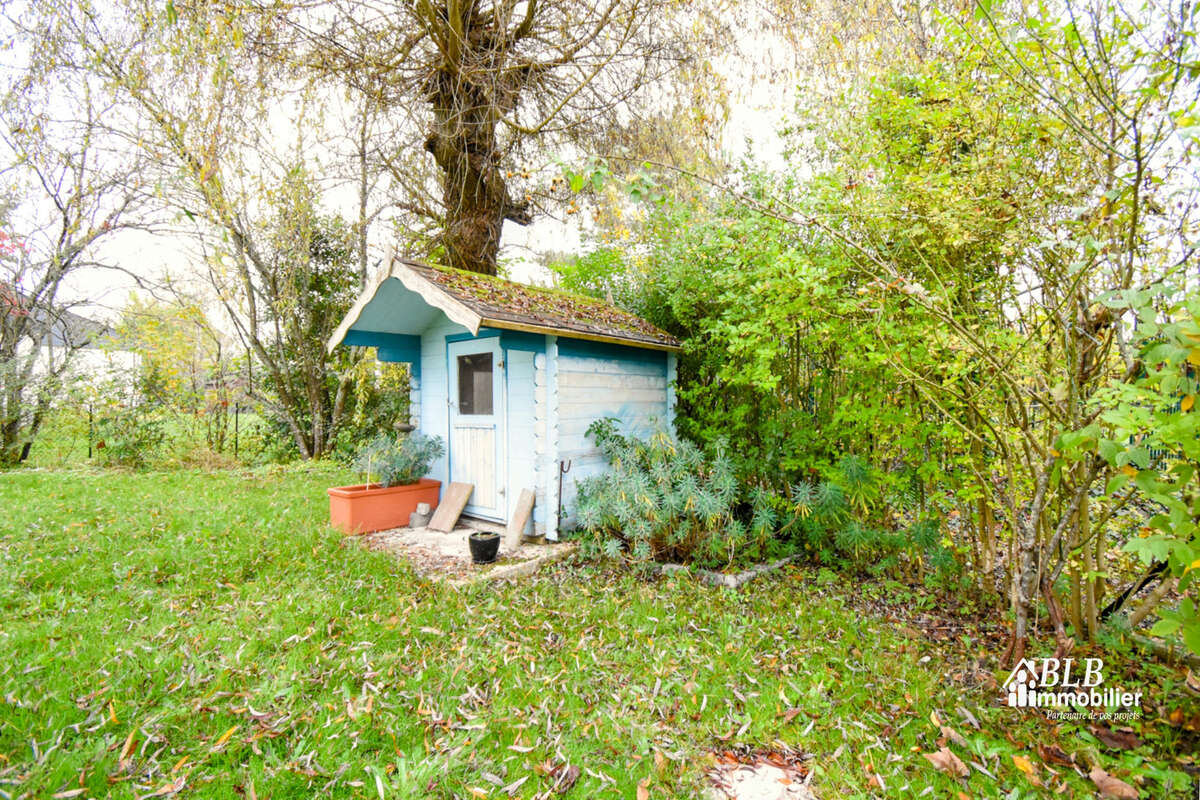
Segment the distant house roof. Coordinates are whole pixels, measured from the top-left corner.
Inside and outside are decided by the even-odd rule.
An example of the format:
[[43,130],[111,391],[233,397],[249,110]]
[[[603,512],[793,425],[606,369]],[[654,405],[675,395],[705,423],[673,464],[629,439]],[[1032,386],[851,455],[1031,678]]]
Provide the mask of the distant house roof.
[[9,286],[0,286],[0,312],[9,315],[19,315],[31,318],[30,333],[42,345],[76,348],[98,346],[100,339],[111,334],[111,329],[103,323],[82,316],[64,307],[49,309],[41,308],[26,294]]
[[[531,286],[492,276],[441,267],[393,257],[389,264],[366,289],[328,342],[329,350],[340,344],[351,329],[416,334],[426,322],[423,317],[406,311],[394,291],[389,290],[388,281],[394,281],[473,333],[485,327],[551,334],[659,350],[678,351],[681,345],[676,339],[643,319],[597,299],[548,288]],[[397,316],[414,317],[410,325]]]

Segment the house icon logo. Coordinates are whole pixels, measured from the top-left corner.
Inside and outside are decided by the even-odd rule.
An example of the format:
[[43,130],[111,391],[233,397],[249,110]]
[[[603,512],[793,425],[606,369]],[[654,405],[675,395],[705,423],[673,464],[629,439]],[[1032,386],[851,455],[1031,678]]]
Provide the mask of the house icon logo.
[[1007,695],[1007,705],[1011,707],[1027,708],[1037,706],[1036,695],[1039,684],[1038,671],[1036,664],[1031,659],[1022,659],[1014,668],[1003,685]]

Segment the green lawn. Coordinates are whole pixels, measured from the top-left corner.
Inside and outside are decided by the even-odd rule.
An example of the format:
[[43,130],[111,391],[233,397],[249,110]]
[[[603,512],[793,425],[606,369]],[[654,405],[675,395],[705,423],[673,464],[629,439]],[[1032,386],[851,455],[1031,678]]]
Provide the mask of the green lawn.
[[[0,797],[30,796],[133,797],[178,787],[184,797],[505,797],[497,782],[528,798],[551,787],[550,771],[569,762],[582,772],[567,797],[635,797],[642,783],[653,797],[695,797],[711,750],[742,744],[768,746],[777,739],[813,754],[814,789],[820,797],[914,796],[931,786],[930,796],[1029,796],[1066,786],[1067,795],[1093,792],[1092,783],[1067,767],[1045,763],[1035,745],[1058,746],[1087,770],[1097,763],[1151,797],[1191,797],[1191,779],[1180,771],[1195,747],[1194,734],[1162,719],[1195,712],[1170,670],[1144,667],[1120,679],[1150,681],[1145,718],[1133,727],[1149,743],[1124,751],[1108,749],[1083,726],[1053,723],[999,706],[983,643],[960,637],[936,645],[913,633],[914,622],[865,613],[861,591],[898,606],[929,601],[923,595],[859,586],[850,599],[840,579],[801,568],[752,583],[739,593],[700,585],[684,577],[665,579],[568,565],[522,583],[457,590],[420,580],[388,555],[365,552],[327,527],[324,488],[351,476],[325,467],[234,473],[11,472],[0,479],[0,712]],[[982,766],[961,783],[937,772],[922,755],[946,743],[939,722],[967,739],[949,746],[966,762]],[[1041,790],[1015,764],[1012,755],[1028,757]],[[979,718],[981,731],[964,722],[959,707]]]

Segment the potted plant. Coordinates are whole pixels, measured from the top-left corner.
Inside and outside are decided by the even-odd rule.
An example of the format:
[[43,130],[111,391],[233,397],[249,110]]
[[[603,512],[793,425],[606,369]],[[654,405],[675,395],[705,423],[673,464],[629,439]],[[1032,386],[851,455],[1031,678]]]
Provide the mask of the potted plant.
[[468,540],[473,562],[477,564],[488,564],[496,560],[501,539],[499,533],[486,531],[475,531],[469,535]]
[[406,526],[411,514],[421,502],[436,508],[439,499],[440,481],[422,477],[429,469],[433,461],[445,453],[441,438],[414,434],[400,435],[379,434],[359,450],[353,466],[366,475],[366,484],[329,488],[331,524],[349,535]]

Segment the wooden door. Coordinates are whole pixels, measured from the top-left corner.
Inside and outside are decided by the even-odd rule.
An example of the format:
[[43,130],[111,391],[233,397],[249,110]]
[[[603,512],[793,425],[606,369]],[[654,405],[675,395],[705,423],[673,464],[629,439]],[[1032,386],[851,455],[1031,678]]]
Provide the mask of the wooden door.
[[449,446],[450,480],[473,484],[474,489],[464,513],[489,519],[504,520],[507,512],[504,467],[504,367],[498,338],[491,338],[450,343],[448,351],[450,439]]

